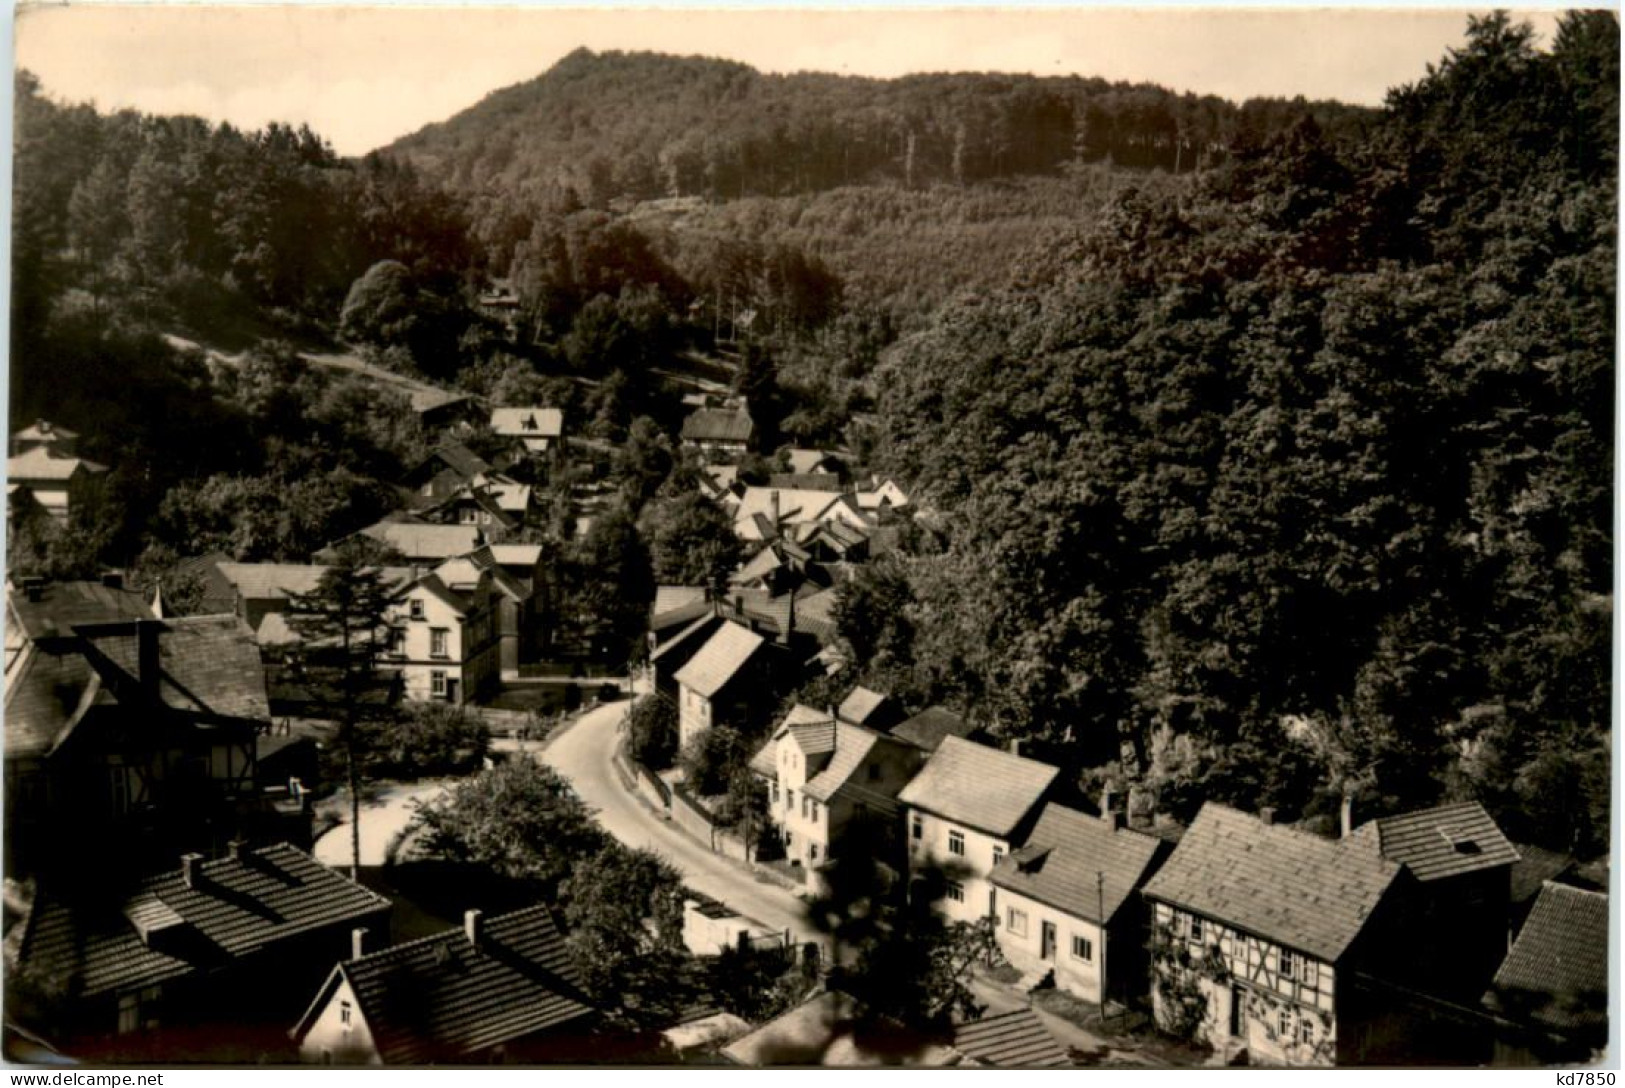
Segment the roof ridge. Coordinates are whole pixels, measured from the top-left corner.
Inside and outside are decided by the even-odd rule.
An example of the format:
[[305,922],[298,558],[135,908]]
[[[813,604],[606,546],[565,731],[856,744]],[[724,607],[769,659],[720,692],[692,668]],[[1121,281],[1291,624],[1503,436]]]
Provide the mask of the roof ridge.
[[[454,925],[441,932],[430,934],[404,942],[399,943],[356,957],[340,961],[340,967],[366,964],[370,966],[396,954],[417,950],[437,942],[460,938],[467,939],[464,928]],[[552,915],[546,904],[538,903],[481,920],[488,935],[489,927],[495,923],[533,912],[541,912],[552,924]],[[477,950],[478,946],[470,945]]]

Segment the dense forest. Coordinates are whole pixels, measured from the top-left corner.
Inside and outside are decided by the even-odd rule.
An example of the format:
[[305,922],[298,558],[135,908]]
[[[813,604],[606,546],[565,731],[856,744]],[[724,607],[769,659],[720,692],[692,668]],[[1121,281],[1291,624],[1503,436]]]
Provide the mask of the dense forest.
[[[114,467],[106,502],[51,539],[12,542],[13,567],[69,576],[128,563],[159,578],[180,556],[216,548],[243,559],[296,559],[382,514],[402,469],[425,448],[404,400],[302,364],[294,350],[338,346],[500,404],[554,403],[615,452],[607,471],[621,502],[581,542],[549,529],[603,614],[638,617],[637,603],[602,598],[690,567],[677,546],[703,518],[673,447],[681,407],[661,376],[681,361],[739,347],[739,382],[767,429],[803,443],[847,443],[863,469],[895,474],[920,501],[901,548],[843,590],[841,631],[863,680],[919,706],[940,701],[1072,768],[1083,783],[1150,786],[1176,812],[1211,797],[1323,818],[1348,794],[1370,812],[1452,796],[1481,797],[1516,836],[1583,851],[1604,845],[1608,812],[1618,28],[1613,13],[1568,14],[1549,49],[1504,16],[1471,20],[1467,43],[1376,111],[1301,102],[1228,102],[1092,80],[934,74],[893,81],[765,75],[722,61],[576,52],[545,75],[361,160],[340,160],[315,133],[278,126],[259,131],[57,103],[26,73],[17,80],[11,421],[47,417],[85,433],[81,452]],[[510,329],[477,303],[495,278],[511,282],[521,306]],[[239,352],[230,364],[173,346],[166,333]]]

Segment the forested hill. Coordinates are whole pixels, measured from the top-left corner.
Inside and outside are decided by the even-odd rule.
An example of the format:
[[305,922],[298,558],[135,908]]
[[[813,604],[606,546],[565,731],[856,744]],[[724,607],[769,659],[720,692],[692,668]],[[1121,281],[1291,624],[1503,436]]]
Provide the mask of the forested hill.
[[568,188],[599,207],[613,199],[695,195],[715,199],[796,194],[880,181],[919,186],[1051,173],[1068,163],[1110,161],[1120,166],[1185,172],[1216,164],[1235,146],[1269,139],[1308,111],[1328,133],[1354,133],[1374,112],[1340,104],[1258,99],[1239,106],[1214,96],[1181,95],[1156,86],[1084,78],[986,74],[929,74],[886,80],[808,73],[772,76],[729,61],[642,53],[594,53],[581,48],[537,79],[495,92],[471,109],[396,142],[382,153],[406,158],[432,178],[463,190]]

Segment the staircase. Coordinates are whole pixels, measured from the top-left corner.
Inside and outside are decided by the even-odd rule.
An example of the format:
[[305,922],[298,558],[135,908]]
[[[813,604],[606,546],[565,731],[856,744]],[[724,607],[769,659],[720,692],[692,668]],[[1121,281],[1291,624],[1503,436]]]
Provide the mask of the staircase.
[[1046,964],[1041,964],[1024,972],[1019,980],[1013,985],[1021,994],[1029,994],[1036,990],[1054,985],[1054,970]]

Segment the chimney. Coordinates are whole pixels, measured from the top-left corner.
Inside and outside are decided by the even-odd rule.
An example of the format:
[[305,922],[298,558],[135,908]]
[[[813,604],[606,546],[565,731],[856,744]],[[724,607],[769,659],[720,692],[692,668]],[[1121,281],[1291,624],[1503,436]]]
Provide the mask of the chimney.
[[201,865],[204,859],[202,854],[194,853],[189,853],[182,856],[181,861],[183,881],[186,887],[194,889],[199,887],[202,880]]
[[366,941],[368,929],[364,927],[357,927],[352,929],[351,938],[351,959],[361,959],[366,953]]
[[153,698],[157,697],[159,686],[159,631],[162,625],[156,620],[136,620],[138,647],[138,669],[137,678],[143,693]]
[[1022,756],[1022,742],[1020,738],[1011,738],[1008,743],[1008,749],[1011,755]]
[[1259,809],[1258,815],[1261,822],[1267,826],[1272,826],[1275,821],[1275,809],[1271,806],[1264,806]]
[[104,587],[115,589],[119,589],[123,588],[123,577],[121,572],[113,570],[103,572],[101,576],[101,582]]
[[244,862],[247,849],[247,842],[240,835],[230,840],[227,845],[227,856],[235,862]]
[[780,495],[777,489],[770,490],[770,507],[771,519],[774,530],[777,531],[780,521]]
[[483,942],[483,916],[481,911],[477,909],[465,910],[464,923],[465,934],[470,944],[475,947],[480,947]]
[[1103,787],[1100,804],[1100,813],[1103,820],[1110,823],[1113,818],[1115,795],[1113,787],[1109,785]]
[[1340,829],[1341,837],[1346,838],[1352,834],[1353,828],[1353,796],[1351,792],[1345,791],[1342,798],[1340,813]]

